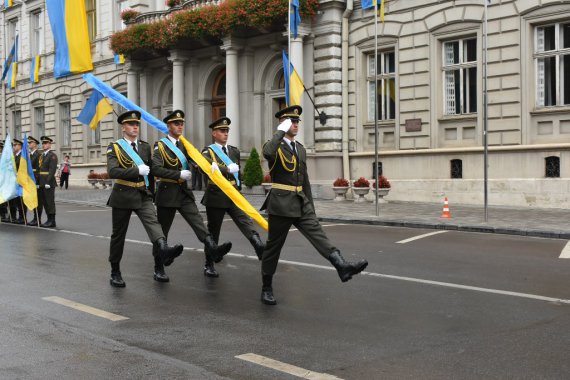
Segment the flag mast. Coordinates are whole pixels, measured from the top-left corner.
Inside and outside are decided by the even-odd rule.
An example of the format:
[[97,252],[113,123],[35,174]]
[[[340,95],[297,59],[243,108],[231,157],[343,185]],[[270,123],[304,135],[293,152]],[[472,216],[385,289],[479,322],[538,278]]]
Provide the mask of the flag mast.
[[487,13],[489,0],[484,0],[484,19],[483,32],[484,30],[483,42],[484,46],[483,51],[483,84],[484,88],[483,95],[483,111],[484,115],[483,122],[483,134],[484,156],[484,221],[488,222],[488,112],[487,65],[488,57],[487,53],[488,49],[488,17]]
[[[288,77],[290,77],[290,70],[292,62],[291,47],[291,0],[288,0],[288,24],[287,28],[288,34],[288,47],[287,49],[289,65],[288,66],[286,71],[284,67],[284,74]],[[286,94],[286,99],[290,98],[290,94]],[[290,104],[286,104],[286,106],[290,106]]]
[[378,165],[379,161],[378,136],[378,74],[377,76],[378,70],[378,14],[379,10],[378,6],[378,2],[381,2],[383,0],[372,0],[376,3],[374,9],[375,38],[374,53],[374,130],[375,164],[374,171],[376,179],[375,187],[376,191],[375,202],[375,215],[379,217],[378,186],[379,188],[379,174]]

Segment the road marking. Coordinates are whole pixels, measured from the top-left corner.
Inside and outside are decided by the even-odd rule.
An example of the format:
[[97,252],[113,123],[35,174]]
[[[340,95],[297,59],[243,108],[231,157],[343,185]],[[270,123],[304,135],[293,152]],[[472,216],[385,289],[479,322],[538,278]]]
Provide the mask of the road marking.
[[50,297],[42,297],[43,300],[55,303],[61,305],[90,314],[113,321],[117,321],[126,320],[130,318],[115,314],[99,309],[86,305],[55,296]]
[[75,210],[65,211],[68,213],[87,212],[106,212],[110,210],[111,209],[94,209],[90,210]]
[[[330,227],[341,226],[350,225],[345,223],[345,224],[340,223],[338,224],[322,224],[321,227]],[[290,232],[297,231],[299,230],[295,228],[292,228],[289,230]]]
[[330,380],[334,379],[338,380],[342,378],[327,374],[315,372],[269,358],[251,353],[235,356],[237,358],[243,360],[282,372],[304,379],[319,380]]
[[398,244],[403,244],[420,239],[435,235],[443,233],[450,232],[446,230],[440,230],[442,231],[437,231],[420,235],[396,242]]
[[562,251],[559,257],[559,258],[564,259],[570,259],[570,240],[565,246]]

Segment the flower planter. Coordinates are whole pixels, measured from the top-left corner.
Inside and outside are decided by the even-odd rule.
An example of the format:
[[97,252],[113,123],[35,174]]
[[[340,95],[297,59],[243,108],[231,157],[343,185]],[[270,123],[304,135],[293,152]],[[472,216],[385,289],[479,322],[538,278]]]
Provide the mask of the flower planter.
[[335,194],[334,202],[335,201],[343,201],[346,199],[345,196],[349,188],[348,186],[333,186],[333,188],[332,188]]
[[98,185],[99,181],[100,180],[94,179],[88,179],[88,183],[91,184],[94,189],[98,189],[97,183]]
[[374,188],[373,187],[373,192],[375,192],[378,198],[378,203],[389,203],[383,197],[389,194],[390,188],[379,188],[378,190]]
[[354,194],[358,195],[358,198],[355,198],[354,202],[357,203],[363,203],[368,201],[363,197],[369,193],[370,189],[369,187],[353,187],[352,189]]
[[102,186],[103,189],[107,189],[107,188],[112,186],[112,180],[110,179],[107,179],[103,180],[99,180],[99,182]]
[[271,190],[272,186],[272,183],[263,183],[262,182],[261,187],[262,185],[266,193],[270,190]]

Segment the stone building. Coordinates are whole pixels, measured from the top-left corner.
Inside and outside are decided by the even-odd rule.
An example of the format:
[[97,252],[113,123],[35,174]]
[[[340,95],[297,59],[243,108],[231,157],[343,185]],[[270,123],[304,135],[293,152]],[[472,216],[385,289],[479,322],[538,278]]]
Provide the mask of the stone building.
[[[393,183],[388,200],[441,202],[445,195],[454,203],[483,204],[484,110],[488,109],[488,153],[489,204],[502,205],[552,207],[570,207],[570,106],[570,45],[570,1],[526,0],[491,1],[488,8],[488,65],[484,64],[484,0],[461,0],[428,2],[417,0],[386,0],[385,22],[378,25],[377,70],[374,66],[375,29],[373,11],[361,9],[360,1],[321,0],[318,14],[312,20],[304,19],[297,38],[291,41],[291,58],[318,110],[328,116],[322,124],[308,96],[304,95],[301,139],[310,154],[309,169],[317,194],[328,198],[334,178],[372,177],[375,156],[374,85],[378,84],[378,145],[383,174]],[[115,65],[108,44],[112,33],[125,27],[118,15],[127,5],[143,12],[133,23],[149,23],[169,16],[175,9],[167,9],[162,0],[87,0],[96,75],[160,118],[169,110],[182,107],[187,113],[186,137],[198,147],[210,143],[208,122],[225,114],[232,119],[231,143],[239,146],[246,156],[253,146],[259,150],[275,129],[274,113],[284,104],[281,52],[287,45],[286,30],[229,35],[217,41],[195,41],[159,56],[132,55],[124,66]],[[20,1],[15,6],[2,12],[4,53],[17,29],[21,32],[19,87],[6,93],[7,122],[1,130],[44,131],[57,139],[57,151],[70,154],[79,170],[101,169],[104,165],[104,147],[120,133],[110,115],[95,133],[74,120],[91,91],[79,76],[56,80],[52,77],[53,43],[42,0]],[[36,48],[38,32],[43,60],[40,84],[30,84],[26,65]],[[219,0],[193,0],[182,3],[180,9],[219,3]],[[143,126],[142,137],[152,143],[159,137],[153,129]],[[484,108],[484,71],[487,67],[488,107]]]

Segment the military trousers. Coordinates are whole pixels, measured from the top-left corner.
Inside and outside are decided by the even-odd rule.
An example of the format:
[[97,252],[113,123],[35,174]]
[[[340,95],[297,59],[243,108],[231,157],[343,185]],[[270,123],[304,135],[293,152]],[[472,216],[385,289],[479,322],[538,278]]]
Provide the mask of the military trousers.
[[285,242],[289,229],[294,225],[301,233],[317,250],[326,260],[336,248],[332,244],[328,238],[318,220],[313,210],[309,212],[303,212],[302,217],[288,217],[269,214],[268,227],[268,238],[262,258],[262,275],[273,275],[276,271],[277,266],[282,248]]
[[151,242],[154,243],[160,238],[165,237],[161,226],[158,221],[156,212],[150,196],[144,196],[142,202],[141,208],[135,209],[112,208],[112,224],[113,226],[111,238],[109,260],[112,264],[121,262],[127,232],[132,212],[134,212],[139,218],[148,235]]
[[243,235],[249,240],[257,232],[254,228],[253,221],[240,209],[236,205],[232,203],[230,207],[226,208],[206,207],[207,221],[208,230],[217,244],[219,241],[219,237],[224,217],[226,213],[230,216]]
[[209,233],[200,214],[195,202],[189,197],[185,197],[180,207],[167,207],[157,206],[158,221],[162,227],[162,231],[167,237],[171,227],[175,216],[177,210],[180,214],[190,226],[196,235],[200,242],[204,242]]
[[43,186],[38,189],[38,214],[41,216],[43,208],[48,215],[56,215],[55,198],[55,188],[53,187],[49,189],[45,189]]
[[8,201],[10,213],[13,219],[19,218],[23,219],[27,218],[26,217],[27,208],[23,202],[23,198],[21,197],[17,197]]

